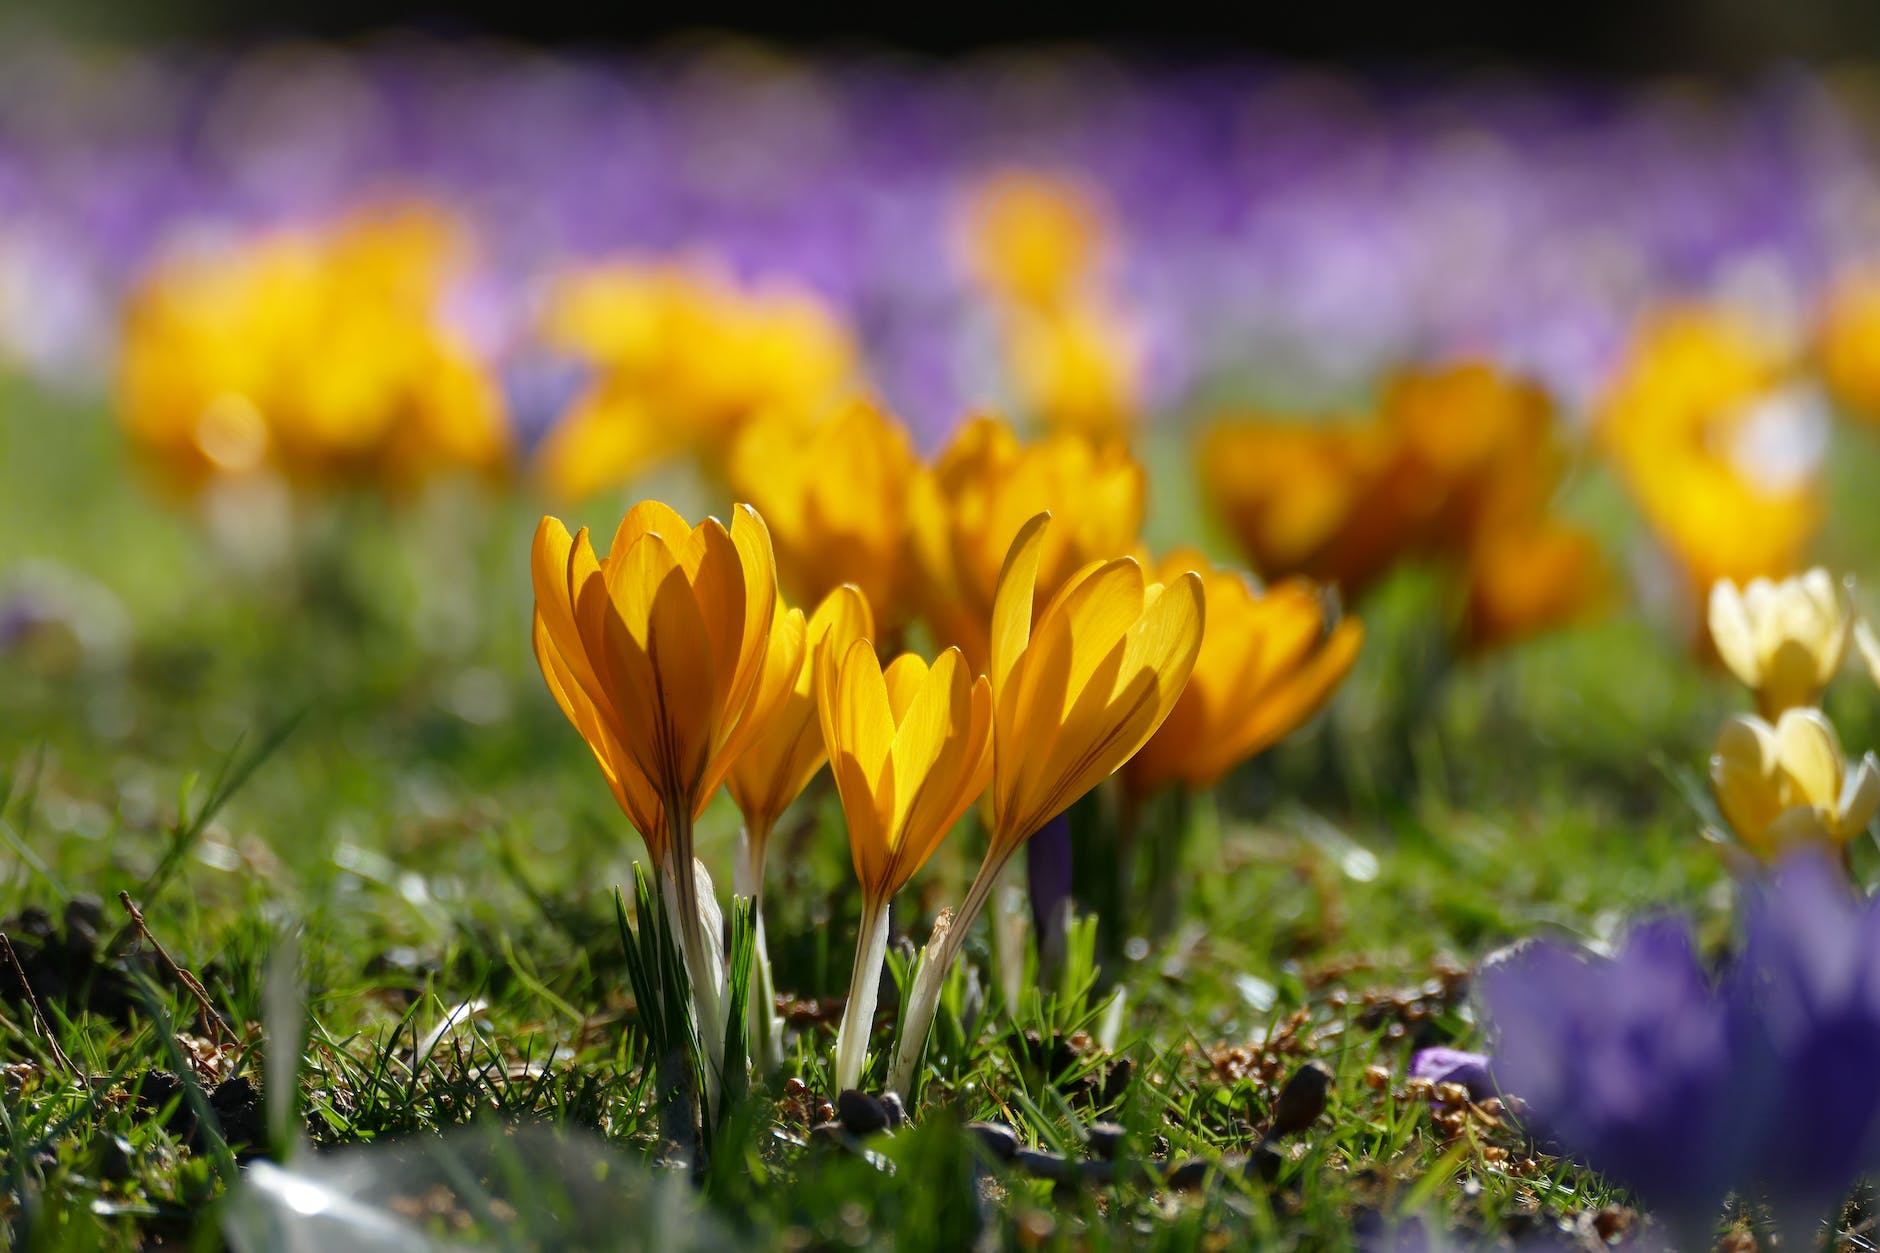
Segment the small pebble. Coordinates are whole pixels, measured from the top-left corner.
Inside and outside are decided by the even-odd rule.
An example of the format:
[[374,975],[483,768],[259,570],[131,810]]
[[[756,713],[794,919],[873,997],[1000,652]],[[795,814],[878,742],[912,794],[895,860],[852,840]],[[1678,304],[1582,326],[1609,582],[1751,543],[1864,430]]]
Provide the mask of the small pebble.
[[808,1139],[812,1147],[827,1149],[842,1147],[846,1147],[847,1133],[842,1124],[836,1121],[830,1121],[817,1124],[809,1130]]
[[1256,1178],[1268,1184],[1275,1182],[1285,1161],[1284,1155],[1270,1143],[1263,1142],[1254,1149],[1246,1164],[1245,1173],[1248,1178]]
[[1019,1142],[1015,1132],[1004,1124],[988,1121],[975,1121],[967,1124],[966,1128],[996,1160],[1010,1162],[1019,1151]]
[[1088,1129],[1088,1141],[1090,1150],[1096,1157],[1106,1160],[1114,1160],[1125,1141],[1127,1133],[1124,1127],[1114,1122],[1100,1121],[1091,1124]]
[[1593,1218],[1593,1227],[1601,1242],[1609,1244],[1629,1233],[1637,1225],[1637,1214],[1629,1208],[1615,1205],[1606,1205]]
[[1134,1073],[1134,1064],[1129,1058],[1122,1058],[1111,1065],[1105,1078],[1101,1094],[1101,1103],[1106,1106],[1115,1105],[1126,1094]]
[[1272,1125],[1268,1133],[1269,1137],[1282,1137],[1305,1129],[1313,1124],[1324,1111],[1328,1093],[1334,1081],[1331,1071],[1323,1063],[1312,1061],[1302,1066],[1288,1079],[1275,1103]]
[[1017,1150],[1013,1158],[1013,1164],[1031,1176],[1056,1182],[1064,1182],[1075,1177],[1078,1171],[1062,1154],[1021,1148]]
[[846,1130],[857,1136],[867,1136],[887,1129],[891,1123],[887,1108],[880,1099],[855,1089],[846,1089],[838,1094],[836,1101],[837,1119]]
[[1214,1164],[1210,1160],[1197,1158],[1188,1160],[1177,1165],[1168,1173],[1166,1180],[1167,1185],[1172,1191],[1192,1191],[1198,1189],[1203,1183]]

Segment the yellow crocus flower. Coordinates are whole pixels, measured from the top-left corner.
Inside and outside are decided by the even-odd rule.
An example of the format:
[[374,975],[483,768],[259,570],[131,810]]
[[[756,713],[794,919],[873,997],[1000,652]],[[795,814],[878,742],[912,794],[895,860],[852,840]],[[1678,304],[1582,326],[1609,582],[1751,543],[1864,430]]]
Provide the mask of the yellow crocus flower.
[[1467,581],[1461,643],[1474,653],[1509,645],[1582,619],[1597,611],[1611,594],[1609,574],[1593,536],[1578,528],[1544,516],[1484,527],[1468,550],[1465,574]]
[[742,286],[704,266],[658,265],[616,260],[568,275],[550,289],[543,336],[551,345],[594,367],[596,379],[545,439],[535,467],[551,491],[575,499],[628,480],[667,457],[692,449],[717,461],[742,425],[768,412],[814,413],[855,389],[859,354],[849,328],[831,308],[808,291],[777,282]]
[[993,176],[974,191],[967,212],[967,247],[973,269],[980,284],[1006,301],[1037,307],[1054,303],[1085,282],[1101,253],[1104,230],[1094,197],[1070,179],[1035,172],[1013,171]]
[[902,654],[883,672],[870,641],[859,638],[838,657],[832,648],[818,654],[818,710],[848,828],[853,864],[863,892],[863,914],[848,1002],[838,1034],[835,1069],[837,1089],[855,1087],[862,1075],[886,945],[889,903],[984,789],[991,772],[992,696],[987,678],[973,679],[959,649],[948,649],[930,666],[916,654]]
[[498,386],[489,369],[447,325],[441,309],[465,248],[462,230],[444,214],[420,205],[361,214],[329,228],[274,232],[227,248],[175,255],[156,267],[133,292],[127,306],[117,384],[122,420],[134,444],[177,488],[193,492],[219,480],[272,472],[304,486],[363,482],[400,492],[447,468],[498,471],[509,455],[509,433]]
[[1847,271],[1831,287],[1820,316],[1815,347],[1822,375],[1834,399],[1846,411],[1871,424],[1880,425],[1880,266],[1870,262]]
[[976,669],[984,670],[989,658],[988,626],[1005,556],[1026,521],[1042,511],[1051,510],[1057,519],[1043,543],[1036,572],[1040,596],[1046,599],[1086,562],[1134,550],[1145,510],[1145,472],[1120,441],[1092,443],[1068,433],[1056,433],[1029,444],[1022,443],[1006,422],[981,416],[963,426],[933,466],[916,475],[910,499],[911,539],[918,578],[916,593],[940,643],[959,646]]
[[[736,890],[752,897],[756,932],[755,951],[757,984],[750,1001],[754,1040],[761,1042],[767,1064],[781,1062],[781,1036],[773,1017],[774,995],[763,908],[767,842],[780,816],[801,793],[827,760],[818,714],[814,683],[817,659],[825,649],[840,654],[853,641],[874,636],[872,619],[866,599],[852,584],[830,591],[807,621],[805,653],[791,693],[767,719],[745,752],[732,764],[726,787],[744,818]],[[788,613],[779,599],[779,617]]]
[[817,658],[826,650],[840,654],[857,639],[873,638],[873,622],[867,603],[855,587],[844,585],[829,593],[807,621],[805,657],[789,694],[767,718],[745,752],[732,765],[727,781],[728,789],[744,820],[753,895],[761,901],[763,864],[768,837],[783,812],[796,799],[827,760],[818,714],[814,683]]
[[[1590,542],[1552,520],[1548,507],[1565,469],[1565,456],[1555,437],[1552,408],[1544,392],[1530,383],[1478,362],[1403,373],[1387,386],[1377,416],[1365,422],[1228,422],[1213,429],[1200,447],[1199,462],[1204,487],[1259,572],[1270,578],[1299,575],[1334,584],[1355,600],[1399,563],[1420,557],[1460,568],[1480,593],[1467,643],[1475,647],[1504,642],[1555,624],[1584,608],[1597,566]],[[1507,540],[1514,535],[1543,546],[1557,573],[1576,575],[1572,587],[1522,586]]]
[[1138,797],[1174,783],[1197,791],[1213,787],[1231,768],[1257,755],[1302,724],[1326,702],[1352,668],[1363,641],[1362,625],[1354,618],[1340,618],[1325,589],[1298,578],[1261,590],[1242,572],[1212,567],[1198,551],[1180,548],[1163,558],[1157,574],[1167,584],[1189,569],[1199,573],[1204,591],[1207,627],[1188,683],[1161,727],[1124,767],[1124,779]]
[[1200,575],[1188,571],[1165,583],[1149,583],[1133,557],[1091,562],[1073,573],[1039,609],[1037,586],[1051,514],[1042,512],[1027,522],[1013,541],[999,581],[990,637],[994,761],[989,849],[938,951],[924,959],[907,1006],[890,1086],[904,1089],[929,1029],[941,984],[1002,868],[1030,836],[1124,764],[1163,725],[1184,689],[1202,646],[1205,596]]
[[1741,843],[1767,862],[1799,843],[1815,843],[1840,847],[1866,829],[1880,803],[1880,760],[1870,751],[1850,773],[1833,725],[1817,708],[1790,708],[1773,725],[1752,715],[1736,715],[1725,722],[1710,763],[1711,782],[1720,807]]
[[1007,359],[1020,411],[1039,419],[1046,427],[1101,438],[1126,434],[1139,411],[1145,357],[1139,336],[1121,313],[1106,302],[1086,297],[1045,309],[1013,311],[1005,329]]
[[1735,676],[1756,694],[1759,711],[1769,719],[1789,708],[1814,705],[1847,656],[1855,620],[1851,602],[1825,569],[1817,567],[1800,576],[1781,580],[1753,579],[1743,588],[1728,580],[1720,580],[1711,587],[1708,610],[1709,630],[1719,657]]
[[692,825],[741,752],[792,694],[803,659],[805,627],[800,610],[778,615],[773,556],[763,521],[748,505],[738,507],[729,530],[712,517],[694,527],[661,501],[644,501],[624,515],[605,558],[597,558],[585,528],[572,537],[558,518],[544,517],[533,543],[536,652],[548,685],[565,714],[589,744],[620,805],[642,836],[674,900],[673,919],[692,983],[699,1029],[714,1070],[721,1064],[723,1016],[717,990],[722,979],[701,926],[693,854]]
[[771,528],[783,588],[803,603],[816,602],[844,583],[858,586],[884,631],[893,629],[904,619],[902,581],[908,530],[909,489],[918,464],[907,430],[873,403],[856,400],[823,420],[806,422],[796,413],[780,412],[747,426],[734,444],[727,466],[731,486],[755,504]]
[[1653,530],[1682,568],[1695,598],[1721,578],[1741,582],[1793,573],[1821,519],[1819,464],[1809,426],[1820,417],[1809,390],[1795,384],[1792,361],[1752,327],[1722,311],[1678,307],[1646,322],[1602,399],[1596,419],[1597,435]]
[[1394,439],[1379,425],[1346,421],[1314,423],[1254,419],[1225,421],[1214,426],[1198,443],[1196,461],[1204,491],[1255,568],[1269,578],[1296,574],[1337,585],[1347,597],[1358,597],[1400,557],[1408,537],[1395,527],[1380,483],[1394,453]]

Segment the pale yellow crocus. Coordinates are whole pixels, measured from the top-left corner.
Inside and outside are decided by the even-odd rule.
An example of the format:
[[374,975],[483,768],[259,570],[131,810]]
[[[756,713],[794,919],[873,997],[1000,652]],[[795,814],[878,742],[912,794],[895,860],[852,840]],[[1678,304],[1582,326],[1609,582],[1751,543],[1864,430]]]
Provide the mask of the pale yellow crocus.
[[1863,619],[1856,625],[1855,638],[1857,648],[1876,685],[1880,685],[1880,637],[1877,637],[1871,624]]
[[1751,715],[1736,715],[1725,722],[1709,765],[1718,805],[1741,843],[1763,860],[1771,861],[1798,844],[1818,844],[1839,848],[1865,830],[1880,805],[1880,761],[1871,751],[1850,771],[1833,726],[1818,709],[1792,707],[1773,724]]
[[1757,577],[1741,588],[1727,579],[1712,585],[1708,610],[1709,629],[1719,657],[1733,674],[1756,695],[1759,711],[1770,719],[1790,708],[1815,705],[1846,657],[1855,622],[1850,600],[1825,569],[1816,567],[1805,574],[1776,581]]

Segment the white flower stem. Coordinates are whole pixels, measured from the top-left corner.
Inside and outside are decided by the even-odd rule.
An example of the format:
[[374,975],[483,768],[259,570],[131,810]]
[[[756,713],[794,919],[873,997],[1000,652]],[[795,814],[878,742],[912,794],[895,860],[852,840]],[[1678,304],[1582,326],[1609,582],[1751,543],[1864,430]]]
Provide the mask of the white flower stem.
[[679,932],[679,945],[691,987],[695,1028],[701,1047],[706,1075],[708,1108],[716,1110],[722,1082],[725,1019],[719,987],[724,975],[720,964],[716,970],[710,954],[723,944],[709,944],[704,934],[692,852],[693,842],[689,809],[683,805],[668,805],[667,810],[670,839],[667,881],[676,899],[669,901],[668,913]]
[[782,1065],[783,1022],[775,1013],[775,988],[768,951],[763,909],[764,858],[767,841],[766,833],[753,832],[748,827],[740,832],[739,857],[734,878],[734,892],[752,899],[755,925],[754,960],[754,981],[748,1003],[753,1060],[760,1072],[774,1071]]
[[848,999],[838,1032],[835,1059],[835,1078],[837,1091],[857,1087],[861,1081],[878,998],[879,983],[885,959],[889,918],[887,902],[865,901]]
[[931,1031],[942,989],[971,925],[986,904],[994,883],[1010,856],[982,864],[959,910],[949,918],[944,913],[922,955],[903,1012],[895,1053],[889,1074],[888,1089],[908,1097],[914,1072]]

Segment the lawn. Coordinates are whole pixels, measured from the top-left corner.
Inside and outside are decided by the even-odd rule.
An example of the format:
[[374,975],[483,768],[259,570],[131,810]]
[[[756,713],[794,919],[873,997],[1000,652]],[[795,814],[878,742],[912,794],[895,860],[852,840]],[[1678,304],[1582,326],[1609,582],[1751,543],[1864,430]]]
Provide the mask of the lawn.
[[[1358,666],[1327,713],[1206,795],[1149,806],[1123,891],[1073,937],[1059,970],[1041,973],[1021,903],[993,909],[950,988],[908,1121],[890,1133],[852,1135],[872,1109],[833,1110],[829,1066],[860,906],[835,791],[819,779],[772,841],[766,926],[790,1032],[785,1058],[717,1128],[687,1169],[662,1134],[657,1075],[637,1019],[615,900],[646,853],[547,692],[530,650],[529,536],[547,505],[526,490],[449,486],[397,503],[341,495],[307,502],[281,538],[253,511],[211,522],[140,475],[103,406],[0,384],[0,621],[29,605],[54,618],[0,651],[0,914],[14,956],[0,955],[0,1245],[35,1248],[402,1246],[372,1224],[386,1212],[455,1239],[481,1234],[511,1247],[1350,1248],[1418,1219],[1455,1239],[1507,1244],[1551,1234],[1588,1248],[1639,1223],[1631,1196],[1531,1143],[1504,1107],[1410,1077],[1417,1049],[1482,1046],[1470,972],[1498,949],[1540,932],[1607,944],[1636,914],[1685,909],[1711,946],[1730,942],[1735,886],[1715,843],[1705,764],[1719,721],[1746,698],[1633,596],[1595,622],[1480,658],[1446,656],[1439,591],[1418,571],[1399,572],[1358,607],[1368,635]],[[1880,441],[1846,428],[1836,433],[1829,529],[1818,551],[1837,572],[1880,578],[1880,518],[1863,499],[1880,468]],[[1172,426],[1149,437],[1152,542],[1195,537],[1221,559],[1231,551],[1202,515],[1183,438]],[[970,816],[894,905],[892,954],[961,893],[985,837]],[[1643,533],[1609,471],[1586,467],[1568,485],[1566,509],[1596,528],[1628,578],[1651,573]],[[694,478],[672,475],[588,502],[572,518],[606,533],[631,500],[659,495],[692,517],[730,505]],[[1102,788],[1073,810],[1077,883],[1116,868],[1116,799]],[[1880,743],[1880,696],[1850,675],[1827,704],[1851,752]],[[728,887],[738,814],[721,795],[699,825],[701,856]],[[884,993],[877,1049],[885,1051],[895,998]],[[25,1001],[13,961],[48,995]]]

